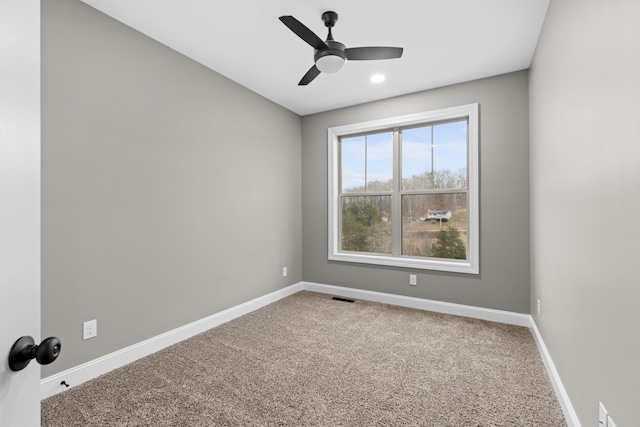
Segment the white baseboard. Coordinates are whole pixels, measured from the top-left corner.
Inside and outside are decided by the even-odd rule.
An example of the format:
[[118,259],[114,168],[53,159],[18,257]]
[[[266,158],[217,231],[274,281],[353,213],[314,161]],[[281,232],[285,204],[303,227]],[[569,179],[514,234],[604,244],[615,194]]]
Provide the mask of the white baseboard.
[[71,387],[75,386],[146,356],[236,318],[298,292],[303,289],[300,282],[225,310],[133,345],[42,379],[40,383],[41,400],[68,389],[60,383],[64,381]]
[[307,282],[302,282],[302,289],[317,292],[331,294],[339,296],[412,308],[435,312],[479,319],[528,327],[530,324],[530,315],[511,312],[471,306],[438,301],[372,291],[329,285]]
[[544,364],[553,386],[569,427],[582,427],[574,409],[553,362],[535,322],[530,315],[530,327]]
[[530,315],[405,296],[344,287],[308,282],[300,282],[284,288],[162,334],[48,377],[41,380],[41,400],[68,389],[60,384],[63,380],[71,387],[75,386],[191,337],[298,292],[304,290],[369,301],[473,318],[528,327],[532,330],[533,335],[563,411],[569,427],[581,427],[580,423],[535,323]]

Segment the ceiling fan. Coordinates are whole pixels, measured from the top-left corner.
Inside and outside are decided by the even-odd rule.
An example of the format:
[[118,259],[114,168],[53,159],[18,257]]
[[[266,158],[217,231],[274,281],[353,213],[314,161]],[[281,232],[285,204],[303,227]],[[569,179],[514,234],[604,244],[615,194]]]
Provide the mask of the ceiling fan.
[[312,81],[321,73],[334,73],[340,70],[343,66],[346,60],[376,60],[400,58],[403,53],[403,48],[395,47],[364,47],[348,48],[343,44],[334,40],[332,30],[338,18],[338,13],[331,11],[327,11],[322,14],[322,19],[325,25],[328,29],[328,35],[325,41],[321,39],[306,26],[292,16],[282,16],[278,18],[292,31],[308,44],[314,48],[314,64],[301,79],[298,85],[307,85]]

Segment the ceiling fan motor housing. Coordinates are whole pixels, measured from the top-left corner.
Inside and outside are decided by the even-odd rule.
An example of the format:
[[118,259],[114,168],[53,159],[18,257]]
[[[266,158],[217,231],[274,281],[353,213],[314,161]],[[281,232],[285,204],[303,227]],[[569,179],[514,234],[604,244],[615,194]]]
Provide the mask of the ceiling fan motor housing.
[[341,69],[346,61],[347,57],[345,51],[346,47],[342,43],[330,40],[325,41],[329,49],[315,50],[314,59],[317,68],[324,73],[335,73]]

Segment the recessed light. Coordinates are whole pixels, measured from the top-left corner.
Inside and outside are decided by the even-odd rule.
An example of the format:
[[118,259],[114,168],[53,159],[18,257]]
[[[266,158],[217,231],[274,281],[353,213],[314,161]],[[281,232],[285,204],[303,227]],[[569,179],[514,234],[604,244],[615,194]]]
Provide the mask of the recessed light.
[[385,76],[382,74],[376,74],[372,76],[370,80],[374,83],[380,83],[384,81],[385,80]]

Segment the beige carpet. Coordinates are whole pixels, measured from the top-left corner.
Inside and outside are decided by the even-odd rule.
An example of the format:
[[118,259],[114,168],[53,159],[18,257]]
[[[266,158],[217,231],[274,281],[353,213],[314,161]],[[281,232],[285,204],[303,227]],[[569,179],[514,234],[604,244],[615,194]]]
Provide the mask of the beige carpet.
[[329,295],[301,292],[50,398],[42,401],[42,426],[413,426],[562,426],[566,423],[530,331],[526,328],[361,301],[351,303],[332,300]]

